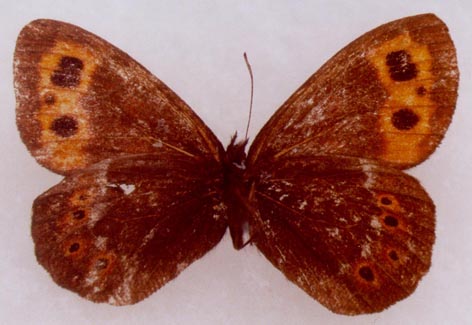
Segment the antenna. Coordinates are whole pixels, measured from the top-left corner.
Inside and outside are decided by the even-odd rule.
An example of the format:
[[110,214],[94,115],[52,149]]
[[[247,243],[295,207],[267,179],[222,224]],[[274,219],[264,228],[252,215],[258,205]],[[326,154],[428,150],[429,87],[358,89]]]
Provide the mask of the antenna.
[[250,64],[248,60],[246,52],[243,53],[245,54],[243,54],[246,65],[249,72],[251,82],[251,86],[250,103],[248,119],[245,135],[245,140],[249,139],[248,138],[248,133],[251,119],[252,113],[253,102],[254,86],[254,82],[252,69]]

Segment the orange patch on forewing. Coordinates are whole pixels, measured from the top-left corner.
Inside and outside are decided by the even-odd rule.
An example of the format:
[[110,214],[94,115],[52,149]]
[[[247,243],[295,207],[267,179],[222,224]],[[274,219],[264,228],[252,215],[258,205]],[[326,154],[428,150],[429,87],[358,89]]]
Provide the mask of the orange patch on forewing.
[[[40,139],[42,146],[42,156],[49,161],[54,169],[63,170],[84,167],[88,161],[83,149],[92,135],[90,130],[88,117],[80,102],[82,95],[86,93],[91,81],[93,73],[98,62],[91,50],[78,44],[63,42],[58,42],[51,50],[43,55],[39,64],[40,81],[38,87],[41,105],[37,116],[41,126],[42,131]],[[61,60],[66,57],[77,58],[82,64],[79,69],[72,70],[78,78],[76,83],[70,83],[66,86],[62,86],[53,78],[54,74],[61,70]],[[68,69],[61,75],[67,77]],[[75,123],[63,123],[68,120]]]
[[[431,70],[432,58],[427,46],[413,41],[407,32],[383,44],[368,54],[368,59],[376,68],[381,82],[388,93],[388,97],[385,103],[379,110],[379,117],[380,131],[383,135],[384,149],[381,158],[396,163],[417,163],[421,156],[423,143],[431,132],[430,120],[436,109],[435,103],[430,99],[429,92],[434,82]],[[387,64],[387,56],[391,53],[398,53],[403,50],[408,56],[408,63],[415,65],[414,73],[401,80],[392,75],[392,66]],[[406,63],[403,67],[408,71]]]

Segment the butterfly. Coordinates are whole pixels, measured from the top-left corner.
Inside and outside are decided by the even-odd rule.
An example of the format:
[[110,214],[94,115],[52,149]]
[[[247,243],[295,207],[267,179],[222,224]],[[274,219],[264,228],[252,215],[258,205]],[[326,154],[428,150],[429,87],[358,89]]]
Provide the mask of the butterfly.
[[417,180],[402,171],[423,162],[437,148],[451,121],[456,101],[459,75],[454,46],[445,24],[433,14],[424,14],[393,21],[364,34],[336,54],[302,85],[274,114],[255,138],[246,155],[247,139],[239,142],[234,136],[226,150],[208,127],[173,91],[128,55],[99,37],[68,23],[43,19],[34,21],[23,28],[18,38],[14,58],[17,124],[23,141],[36,160],[45,167],[65,177],[62,181],[38,197],[33,203],[31,228],[37,260],[50,274],[56,283],[92,301],[120,305],[135,304],[173,279],[190,264],[212,249],[229,229],[234,247],[239,250],[249,243],[256,246],[265,257],[291,281],[333,312],[350,315],[379,312],[411,294],[430,267],[435,234],[435,204]]

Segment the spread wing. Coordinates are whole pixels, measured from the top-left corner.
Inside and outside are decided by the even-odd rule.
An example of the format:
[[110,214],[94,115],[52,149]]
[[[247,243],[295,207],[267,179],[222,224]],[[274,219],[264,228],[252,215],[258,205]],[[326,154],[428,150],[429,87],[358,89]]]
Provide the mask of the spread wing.
[[118,305],[133,304],[143,299],[175,277],[191,263],[202,256],[219,242],[226,229],[225,207],[221,203],[221,178],[218,166],[211,166],[206,162],[200,163],[179,157],[164,160],[161,155],[140,155],[106,160],[67,177],[60,183],[37,198],[33,206],[32,232],[38,261],[59,285],[73,291],[90,300]]
[[435,222],[433,203],[417,180],[398,170],[379,165],[375,162],[357,158],[317,156],[286,159],[267,169],[265,175],[255,187],[253,195],[255,204],[258,208],[251,225],[253,241],[271,263],[283,272],[285,276],[332,311],[344,314],[356,314],[377,312],[406,297],[414,291],[420,279],[430,268]]
[[67,176],[62,182],[37,198],[33,207],[32,231],[37,258],[58,284],[94,301],[120,305],[134,303],[146,297],[176,276],[188,265],[211,249],[222,238],[226,225],[226,215],[221,195],[223,174],[221,160],[224,150],[214,135],[188,106],[165,85],[127,55],[100,38],[73,25],[50,20],[37,20],[26,26],[19,35],[15,55],[15,80],[17,103],[17,122],[23,141],[39,163],[56,172]]
[[248,155],[247,176],[251,183],[250,199],[254,210],[249,213],[253,241],[269,260],[292,281],[334,312],[346,314],[370,313],[380,311],[413,292],[421,278],[429,268],[434,237],[434,205],[420,184],[399,170],[419,164],[434,151],[445,134],[452,116],[457,96],[458,72],[454,47],[444,23],[432,14],[401,19],[384,25],[360,37],[334,56],[282,105],[254,140]]
[[405,18],[381,26],[362,36],[340,51],[303,84],[278,110],[259,133],[250,149],[248,159],[249,165],[257,165],[258,161],[290,157],[320,155],[346,155],[380,160],[397,168],[411,167],[426,159],[436,148],[446,132],[453,113],[457,96],[458,73],[455,49],[445,24],[433,14]]
[[18,38],[14,58],[14,75],[17,104],[17,123],[23,141],[39,163],[58,173],[67,174],[74,170],[84,168],[102,160],[126,154],[179,152],[190,157],[206,157],[219,161],[223,148],[214,135],[188,106],[164,84],[128,55],[102,39],[76,26],[52,20],[36,20],[24,27]]

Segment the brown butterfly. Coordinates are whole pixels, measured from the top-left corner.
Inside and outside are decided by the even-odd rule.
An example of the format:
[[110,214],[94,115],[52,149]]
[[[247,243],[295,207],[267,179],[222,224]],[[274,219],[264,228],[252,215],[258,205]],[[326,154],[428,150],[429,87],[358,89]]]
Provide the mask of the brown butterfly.
[[63,181],[37,198],[33,205],[32,233],[37,258],[58,284],[90,300],[118,305],[134,304],[150,295],[215,246],[229,227],[235,249],[245,246],[244,229],[249,229],[249,240],[290,280],[332,311],[345,315],[378,312],[411,294],[430,267],[435,225],[434,204],[417,180],[401,171],[427,159],[441,141],[451,120],[457,96],[458,72],[454,47],[444,23],[431,13],[393,21],[365,34],[340,51],[303,84],[277,111],[258,134],[246,155],[245,148],[247,141],[237,142],[234,136],[226,150],[199,117],[169,88],[126,54],[98,37],[73,25],[51,20],[36,20],[25,27],[19,35],[14,60],[18,128],[27,147],[40,164],[65,177]]

